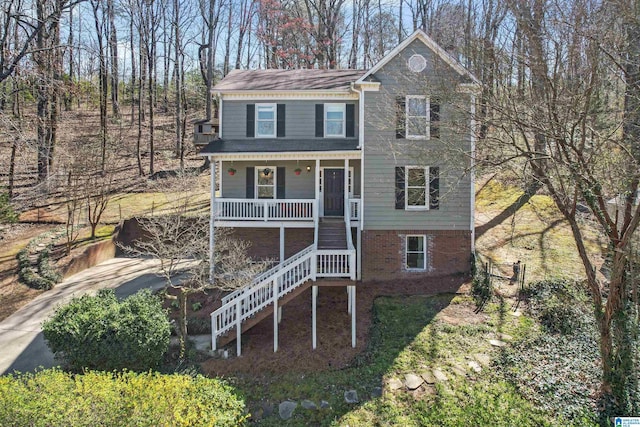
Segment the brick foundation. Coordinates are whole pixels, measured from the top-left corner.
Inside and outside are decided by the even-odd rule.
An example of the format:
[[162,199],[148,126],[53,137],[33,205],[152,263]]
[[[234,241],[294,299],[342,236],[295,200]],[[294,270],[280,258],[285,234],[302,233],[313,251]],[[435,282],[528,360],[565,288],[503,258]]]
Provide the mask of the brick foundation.
[[[363,230],[362,235],[362,281],[402,279],[417,279],[421,277],[431,277],[455,274],[468,274],[470,270],[471,240],[471,232],[450,230],[444,231],[409,230]],[[404,266],[404,257],[405,235],[426,235],[427,243],[427,271],[408,271]]]
[[[278,260],[280,247],[279,246],[280,232],[279,228],[243,228],[239,227],[234,229],[232,236],[251,243],[248,253],[253,259],[267,259]],[[285,259],[304,249],[313,243],[314,235],[314,229],[289,228],[285,230]]]

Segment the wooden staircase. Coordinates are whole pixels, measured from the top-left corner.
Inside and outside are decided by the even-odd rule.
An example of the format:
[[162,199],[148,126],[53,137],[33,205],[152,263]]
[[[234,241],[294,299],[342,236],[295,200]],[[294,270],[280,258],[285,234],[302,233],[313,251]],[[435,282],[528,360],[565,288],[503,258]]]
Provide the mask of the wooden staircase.
[[[261,321],[273,314],[273,305],[269,305],[250,318],[245,320],[242,324],[242,334],[256,325]],[[280,307],[286,304],[300,295],[305,291],[310,288],[313,283],[313,280],[309,280],[291,292],[280,298],[278,302],[279,306]],[[218,336],[218,345],[222,347],[230,343],[236,339],[237,333],[235,330],[231,330],[224,335]]]
[[327,249],[347,249],[347,238],[344,220],[341,218],[322,218],[319,223],[318,234],[318,249],[322,250]]

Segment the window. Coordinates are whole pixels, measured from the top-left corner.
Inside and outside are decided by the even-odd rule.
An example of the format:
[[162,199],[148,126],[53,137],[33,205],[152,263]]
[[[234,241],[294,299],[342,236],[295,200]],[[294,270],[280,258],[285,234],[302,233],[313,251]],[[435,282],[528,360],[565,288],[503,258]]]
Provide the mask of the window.
[[407,96],[406,103],[406,132],[407,138],[418,139],[429,139],[429,129],[428,125],[429,121],[429,104],[428,99],[424,96]]
[[426,235],[406,235],[405,250],[405,266],[407,270],[426,270]]
[[259,199],[274,199],[276,195],[275,187],[276,185],[276,168],[271,166],[266,166],[262,167],[256,167],[255,178],[256,179],[255,183],[256,189],[255,193]]
[[325,125],[324,137],[345,137],[345,104],[331,104],[329,103],[324,105]]
[[256,137],[276,137],[276,104],[256,104]]
[[428,175],[429,177],[428,167],[406,167],[405,190],[406,197],[405,198],[405,209],[427,209]]
[[417,73],[422,71],[426,68],[427,62],[426,64],[426,60],[422,55],[418,54],[414,54],[409,58],[408,62],[408,66],[411,71]]

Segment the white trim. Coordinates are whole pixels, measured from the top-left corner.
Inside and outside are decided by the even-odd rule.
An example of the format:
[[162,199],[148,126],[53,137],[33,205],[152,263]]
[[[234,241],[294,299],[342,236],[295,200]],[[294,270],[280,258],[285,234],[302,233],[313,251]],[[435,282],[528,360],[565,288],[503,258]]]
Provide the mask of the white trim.
[[266,165],[264,166],[254,166],[254,199],[259,199],[259,187],[269,187],[269,185],[259,185],[258,183],[259,175],[261,170],[270,169],[273,176],[273,197],[269,198],[261,198],[264,199],[277,199],[277,167],[273,166]]
[[217,96],[218,100],[218,137],[222,139],[223,131],[223,125],[222,127],[223,119],[222,121],[223,113],[223,102],[222,98],[218,92]]
[[442,48],[423,31],[418,29],[397,46],[361,77],[356,82],[357,84],[364,83],[366,78],[380,70],[385,65],[393,59],[411,43],[418,38],[421,41],[430,49],[456,71],[461,75],[470,78],[475,85],[481,85],[480,81],[452,56]]
[[[404,261],[404,267],[406,271],[426,271],[428,266],[427,259],[428,254],[427,247],[428,249],[427,239],[425,234],[405,234]],[[422,251],[423,255],[423,268],[415,267],[409,267],[407,257],[409,253],[408,244],[408,239],[414,237],[423,238],[423,247]],[[411,251],[411,253],[421,253],[418,251]]]
[[[406,139],[415,140],[430,140],[430,98],[424,95],[407,95],[405,98],[405,135]],[[409,135],[409,99],[419,99],[425,101],[425,134]],[[413,115],[410,117],[422,117]]]
[[[254,136],[256,138],[276,138],[277,134],[277,103],[256,103],[255,106],[254,129],[255,127]],[[259,110],[260,108],[272,110],[273,114],[273,134],[259,134],[259,124],[261,120],[259,119]],[[264,122],[269,122],[269,120],[262,120]]]
[[271,221],[257,220],[253,221],[249,220],[215,220],[216,227],[245,228],[280,228],[282,225],[286,228],[299,228],[314,229],[314,220],[304,221]]
[[[346,103],[323,103],[323,111],[324,133],[324,138],[346,138]],[[327,129],[328,120],[327,116],[330,108],[340,109],[340,111],[342,114],[342,126],[340,134],[328,134]],[[338,121],[336,120],[330,120],[333,121]]]
[[325,99],[340,100],[351,100],[358,99],[357,95],[348,90],[334,91],[311,90],[303,91],[270,91],[266,90],[256,91],[239,91],[219,92],[224,99],[229,100],[272,100],[276,99],[281,100],[321,100]]
[[351,159],[361,159],[361,150],[354,151],[321,151],[313,152],[309,151],[297,152],[278,152],[268,153],[262,152],[222,153],[200,153],[201,156],[215,156],[217,159],[227,161],[278,160],[298,160],[303,161],[320,159],[321,160],[331,160],[348,158]]

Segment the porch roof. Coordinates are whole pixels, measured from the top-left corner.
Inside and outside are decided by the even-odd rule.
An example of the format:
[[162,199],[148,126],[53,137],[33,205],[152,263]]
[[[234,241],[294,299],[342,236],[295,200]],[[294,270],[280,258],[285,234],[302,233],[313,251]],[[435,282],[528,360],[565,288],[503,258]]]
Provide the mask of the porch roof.
[[231,140],[219,139],[209,142],[200,152],[201,155],[242,153],[276,153],[299,152],[320,152],[353,151],[358,150],[358,146],[359,142],[357,138],[340,139],[259,139]]

